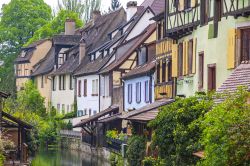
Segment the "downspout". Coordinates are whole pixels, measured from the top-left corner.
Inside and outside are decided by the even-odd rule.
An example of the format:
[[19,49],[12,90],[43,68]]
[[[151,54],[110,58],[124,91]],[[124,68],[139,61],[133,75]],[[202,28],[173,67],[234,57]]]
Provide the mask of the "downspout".
[[99,73],[99,112],[101,112],[100,109],[101,106],[100,105],[101,97],[100,99],[101,95],[101,78],[100,80],[101,77]]
[[123,89],[122,87],[123,91],[122,94],[123,92],[123,98],[122,101],[123,99],[122,110],[120,113],[122,113],[125,109],[125,89],[124,80],[122,78],[122,83]]

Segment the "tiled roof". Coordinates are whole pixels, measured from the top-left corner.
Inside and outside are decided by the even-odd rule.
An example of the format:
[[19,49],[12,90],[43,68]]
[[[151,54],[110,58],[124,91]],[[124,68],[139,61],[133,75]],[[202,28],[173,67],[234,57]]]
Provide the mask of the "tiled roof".
[[[89,56],[87,55],[91,52],[97,51],[97,49],[107,45],[110,44],[109,38],[107,34],[113,29],[117,28],[119,26],[124,23],[126,19],[125,16],[126,16],[125,12],[123,8],[122,8],[118,10],[101,16],[95,21],[95,23],[90,24],[90,23],[84,28],[80,30],[82,34],[87,46],[87,52],[80,65],[76,65],[78,66],[75,70],[75,75],[81,75],[88,74],[96,72],[98,72],[101,67],[110,59],[110,56],[106,56],[105,58],[100,57],[95,60],[96,61],[90,62]],[[63,70],[66,72],[67,68]]]
[[147,74],[152,73],[153,69],[154,71],[155,65],[155,61],[152,61],[147,63],[136,67],[123,76],[122,78],[125,79],[133,78],[139,76]]
[[49,41],[49,39],[41,39],[43,40],[39,40],[35,42],[34,42],[31,44],[27,46],[22,48],[22,51],[26,51],[26,53],[24,57],[21,57],[22,52],[17,58],[16,57],[15,63],[28,62],[31,58],[37,46],[47,41]]
[[[123,119],[128,119],[141,114],[146,112],[160,108],[162,106],[173,103],[176,100],[172,99],[161,99],[163,100],[158,100],[141,108],[140,109],[129,112],[128,113],[123,115],[122,118]],[[146,116],[145,118],[147,118]]]
[[140,5],[143,6],[144,6],[144,8],[148,7],[148,6],[153,10],[156,15],[162,12],[165,8],[165,0],[146,0]]
[[[235,93],[238,87],[242,86],[247,88],[247,90],[250,90],[250,64],[242,64],[236,68],[222,85],[217,91],[218,95],[219,94],[226,92],[224,93]],[[215,97],[214,102],[217,104],[221,103],[225,100],[222,95],[220,98]]]
[[233,72],[222,85],[217,91],[219,93],[226,91],[229,92],[235,92],[239,86],[247,86],[248,90],[250,87],[250,64],[242,64],[236,68]]
[[155,24],[151,24],[140,34],[134,38],[129,41],[128,41],[121,45],[117,48],[116,57],[116,61],[111,64],[107,67],[100,72],[102,73],[106,73],[110,71],[115,69],[115,68],[119,66],[126,61],[127,57],[128,59],[134,51],[155,31]]
[[78,44],[82,37],[80,36],[82,35],[55,35],[53,38],[53,44],[56,45],[73,45],[71,46]]
[[98,113],[94,115],[87,119],[84,119],[80,122],[74,126],[73,126],[74,128],[81,127],[91,122],[95,122],[99,120],[98,119],[103,117],[109,114],[113,114],[111,113],[115,114],[118,113],[119,109],[119,107],[114,105],[111,106],[105,110]]
[[53,71],[55,62],[55,49],[56,48],[52,47],[47,54],[45,58],[40,61],[36,66],[37,66],[35,70],[34,71],[31,76],[36,76],[40,75],[47,74]]

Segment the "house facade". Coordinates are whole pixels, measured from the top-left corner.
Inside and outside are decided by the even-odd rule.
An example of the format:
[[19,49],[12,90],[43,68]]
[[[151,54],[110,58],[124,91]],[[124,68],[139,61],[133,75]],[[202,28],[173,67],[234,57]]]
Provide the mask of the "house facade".
[[29,46],[22,48],[20,55],[19,55],[15,61],[15,66],[14,64],[15,69],[16,85],[16,87],[17,91],[21,90],[23,87],[26,81],[30,80],[36,64],[42,59],[46,56],[52,45],[52,44],[51,40],[47,39],[43,39],[45,40],[40,40],[29,45]]

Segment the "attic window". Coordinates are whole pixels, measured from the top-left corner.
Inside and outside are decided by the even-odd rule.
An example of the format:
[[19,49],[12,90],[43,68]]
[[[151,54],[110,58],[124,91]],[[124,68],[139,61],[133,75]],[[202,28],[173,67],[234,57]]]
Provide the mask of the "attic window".
[[144,46],[140,48],[138,52],[138,65],[142,65],[146,63],[147,61],[147,48],[148,47]]
[[96,55],[95,54],[91,54],[90,56],[91,60],[90,58],[91,62],[95,60],[96,59]]
[[27,51],[23,51],[22,50],[21,55],[22,58],[26,56]]

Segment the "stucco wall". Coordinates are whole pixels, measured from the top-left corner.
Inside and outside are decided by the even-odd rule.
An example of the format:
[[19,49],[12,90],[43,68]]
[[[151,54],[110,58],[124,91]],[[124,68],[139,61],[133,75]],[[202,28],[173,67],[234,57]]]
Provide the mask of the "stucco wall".
[[[228,37],[228,31],[233,28],[234,28],[238,25],[250,20],[246,18],[238,18],[237,20],[230,16],[226,19],[224,16],[219,23],[218,34],[217,38],[208,39],[208,33],[209,25],[203,26],[204,27],[199,27],[190,35],[185,37],[178,41],[179,42],[197,37],[196,63],[196,72],[193,76],[186,77],[182,80],[179,80],[177,84],[177,95],[185,94],[187,96],[195,95],[193,94],[198,90],[198,64],[199,60],[198,56],[200,52],[204,52],[204,91],[207,91],[208,79],[208,69],[207,64],[216,64],[216,89],[218,89],[230,74],[233,71],[227,69],[227,59]],[[210,21],[209,24],[213,24]]]
[[[145,81],[149,81],[150,83],[150,77],[148,76],[141,76],[143,77],[139,77],[127,80],[124,81],[124,99],[124,111],[132,110],[134,109],[138,109],[150,103],[146,103],[145,100]],[[141,102],[139,103],[136,102],[136,84],[137,82],[141,82]],[[132,103],[129,103],[128,100],[128,85],[131,84],[132,84]],[[151,75],[152,79],[152,83],[151,88],[152,97],[151,98],[152,102],[154,102],[154,79],[153,75]]]
[[[59,90],[59,76],[56,76],[56,90],[52,92],[51,104],[56,108],[57,108],[57,105],[60,104],[60,110],[58,110],[61,114],[62,112],[62,106],[64,103],[65,109],[65,113],[68,113],[74,111],[74,90],[72,89],[71,91],[70,86],[70,75],[65,75],[65,90]],[[73,83],[73,89],[74,87],[74,80]]]
[[[48,77],[47,82],[44,81],[44,86],[42,89],[41,84],[42,76],[36,76],[34,79],[34,80],[39,91],[41,95],[41,96],[45,98],[45,106],[47,109],[50,108],[51,98],[51,79],[49,78]],[[44,80],[45,80],[46,76],[44,76]]]
[[[97,114],[99,111],[99,93],[98,96],[92,96],[92,80],[96,80],[97,78],[99,81],[99,75],[88,75],[90,76],[86,76],[78,77],[77,80],[77,110],[82,110],[83,112],[86,108],[87,110],[87,114],[89,114],[89,110],[91,109],[91,115],[93,115],[95,110]],[[87,94],[86,98],[83,94],[84,86],[84,79],[87,79]],[[78,93],[78,84],[80,79],[81,81],[81,95],[79,98]]]

